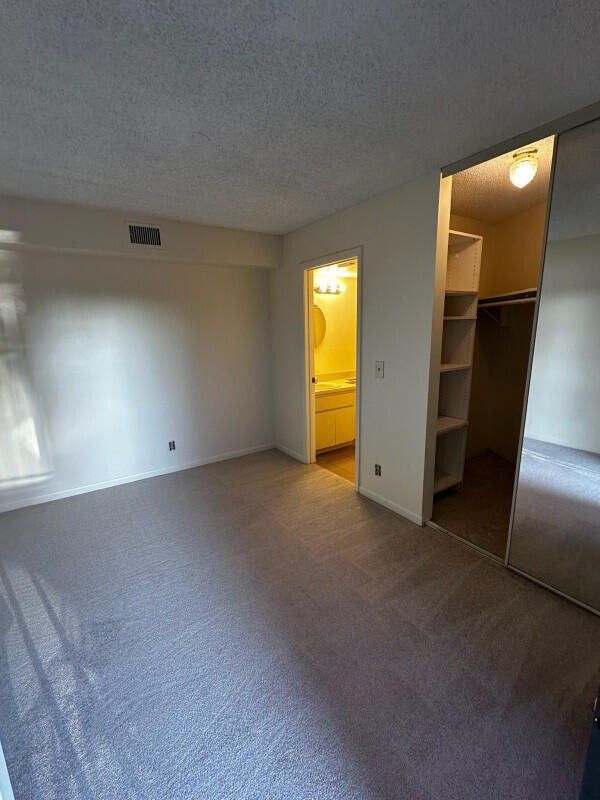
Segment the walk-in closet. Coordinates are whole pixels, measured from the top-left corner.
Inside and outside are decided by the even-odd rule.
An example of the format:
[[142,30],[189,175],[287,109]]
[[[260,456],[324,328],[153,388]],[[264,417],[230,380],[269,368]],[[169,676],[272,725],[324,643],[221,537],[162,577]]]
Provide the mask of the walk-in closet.
[[[498,558],[505,558],[534,317],[534,311],[541,264],[553,146],[552,136],[444,179],[452,182],[447,257],[441,266],[443,297],[438,304],[434,324],[441,333],[437,405],[432,523]],[[514,181],[515,165],[520,165],[520,159],[534,165],[532,178],[523,187]]]

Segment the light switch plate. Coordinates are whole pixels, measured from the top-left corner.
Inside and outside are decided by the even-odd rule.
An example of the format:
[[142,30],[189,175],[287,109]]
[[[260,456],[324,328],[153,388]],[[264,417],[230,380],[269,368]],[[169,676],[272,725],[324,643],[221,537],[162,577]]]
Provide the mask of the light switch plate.
[[375,377],[379,379],[383,379],[384,377],[384,361],[376,361],[375,373]]

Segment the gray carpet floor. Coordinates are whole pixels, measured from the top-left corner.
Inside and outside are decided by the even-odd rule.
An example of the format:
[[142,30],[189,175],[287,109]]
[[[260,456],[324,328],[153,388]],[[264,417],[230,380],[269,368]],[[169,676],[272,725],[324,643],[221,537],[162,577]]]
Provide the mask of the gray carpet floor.
[[442,527],[494,555],[504,560],[506,551],[515,474],[515,466],[491,451],[467,460],[465,464],[463,485],[461,490],[451,490],[435,497],[432,519]]
[[510,563],[535,577],[596,609],[600,609],[600,463],[600,454],[562,446],[526,437],[522,453],[510,555]]
[[576,798],[583,765],[600,662],[600,619],[491,562],[438,531],[416,527],[355,494],[349,481],[316,466],[304,466],[273,451],[0,515],[0,735],[17,800],[125,799],[174,800],[430,800],[434,798]]

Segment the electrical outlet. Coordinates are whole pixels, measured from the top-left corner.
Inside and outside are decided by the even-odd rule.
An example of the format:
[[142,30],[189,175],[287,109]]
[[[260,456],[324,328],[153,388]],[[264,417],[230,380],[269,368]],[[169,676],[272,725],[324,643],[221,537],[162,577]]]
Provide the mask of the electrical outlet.
[[375,464],[375,476],[381,476],[382,473],[380,464]]
[[379,379],[383,379],[384,377],[384,361],[376,361],[375,364],[375,377]]
[[169,451],[172,451],[176,449],[175,443],[174,439],[173,441],[169,441]]

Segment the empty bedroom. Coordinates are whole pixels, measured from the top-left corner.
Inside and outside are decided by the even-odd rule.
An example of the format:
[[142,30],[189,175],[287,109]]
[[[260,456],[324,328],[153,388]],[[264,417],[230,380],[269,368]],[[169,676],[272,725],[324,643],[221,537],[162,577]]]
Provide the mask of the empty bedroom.
[[0,44],[0,800],[489,800],[589,800],[600,796],[600,730],[595,704],[600,683],[599,305],[600,177],[600,9],[597,3],[558,4],[415,3],[185,2],[165,4],[134,0],[113,4],[50,0],[3,8]]

